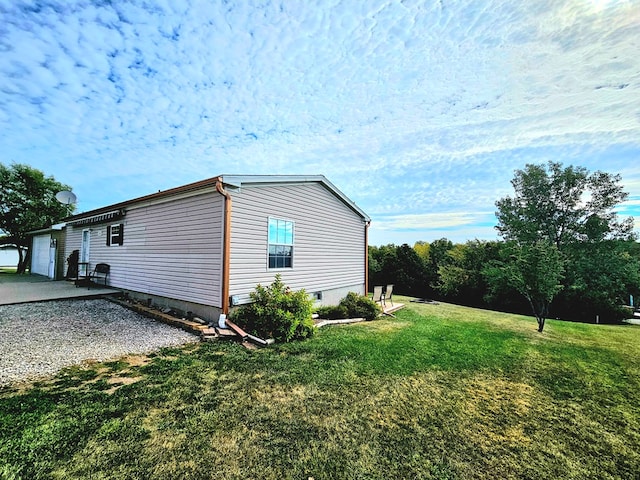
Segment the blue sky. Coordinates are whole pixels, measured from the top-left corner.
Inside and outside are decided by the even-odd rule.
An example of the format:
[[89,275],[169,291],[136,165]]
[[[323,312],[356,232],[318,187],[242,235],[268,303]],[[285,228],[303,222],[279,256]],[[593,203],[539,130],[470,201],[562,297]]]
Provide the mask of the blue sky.
[[494,201],[510,193],[514,170],[550,160],[620,174],[630,199],[618,209],[622,216],[634,216],[640,228],[640,1],[575,0],[403,1],[390,0],[250,1],[0,0],[0,162],[26,163],[73,186],[81,212],[221,174],[323,174],[372,217],[370,244],[412,243],[446,237],[456,242],[496,238]]

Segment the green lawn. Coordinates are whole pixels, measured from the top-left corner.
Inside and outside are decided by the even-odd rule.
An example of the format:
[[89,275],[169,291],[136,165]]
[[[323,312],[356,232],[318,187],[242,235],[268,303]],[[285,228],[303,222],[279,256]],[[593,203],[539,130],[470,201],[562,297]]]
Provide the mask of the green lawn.
[[200,344],[163,351],[151,358],[134,358],[67,370],[52,380],[28,388],[0,392],[0,478],[263,479],[406,479],[529,478],[534,479],[639,478],[640,466],[640,327],[592,325],[550,321],[540,335],[532,318],[448,305],[418,305],[408,303],[395,317],[352,325],[325,327],[311,340],[254,351],[229,343]]

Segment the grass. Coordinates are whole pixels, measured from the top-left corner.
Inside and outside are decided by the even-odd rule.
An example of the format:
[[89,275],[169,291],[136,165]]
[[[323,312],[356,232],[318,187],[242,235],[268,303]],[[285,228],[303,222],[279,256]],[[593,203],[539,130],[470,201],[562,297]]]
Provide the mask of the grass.
[[595,325],[549,321],[542,335],[531,318],[443,304],[409,304],[392,319],[323,328],[312,340],[253,351],[228,343],[198,344],[162,351],[150,357],[132,357],[67,369],[53,379],[29,386],[10,388],[0,394],[0,478],[246,479],[366,479],[637,478],[640,467],[640,327]]

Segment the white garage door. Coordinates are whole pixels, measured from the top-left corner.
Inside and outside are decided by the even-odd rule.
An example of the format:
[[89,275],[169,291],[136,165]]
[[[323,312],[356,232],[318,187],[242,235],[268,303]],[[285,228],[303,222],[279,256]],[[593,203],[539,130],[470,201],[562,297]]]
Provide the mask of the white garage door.
[[49,276],[50,244],[50,235],[45,235],[33,236],[33,246],[31,262],[31,273]]

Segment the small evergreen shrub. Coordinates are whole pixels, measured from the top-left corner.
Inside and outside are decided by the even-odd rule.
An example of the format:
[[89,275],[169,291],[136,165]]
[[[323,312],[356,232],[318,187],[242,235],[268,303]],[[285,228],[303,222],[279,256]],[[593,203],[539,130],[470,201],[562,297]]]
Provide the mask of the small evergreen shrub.
[[316,312],[320,318],[332,320],[332,319],[353,318],[364,318],[367,320],[372,320],[378,317],[382,312],[381,307],[366,296],[359,295],[353,292],[349,292],[346,297],[341,300],[338,306],[327,306],[319,307]]
[[356,318],[362,317],[368,320],[372,320],[378,317],[383,312],[380,306],[366,296],[359,295],[353,292],[349,292],[346,297],[342,299],[339,305],[347,309],[351,317]]
[[316,312],[319,318],[330,320],[341,319],[349,318],[349,313],[347,309],[342,306],[321,306],[316,309]]
[[262,338],[272,338],[277,341],[284,342],[310,337],[314,332],[315,328],[312,318],[313,301],[304,290],[293,292],[282,282],[280,274],[277,274],[272,284],[266,287],[259,284],[250,295],[252,303],[238,307],[230,316],[231,320],[241,326],[248,332]]

